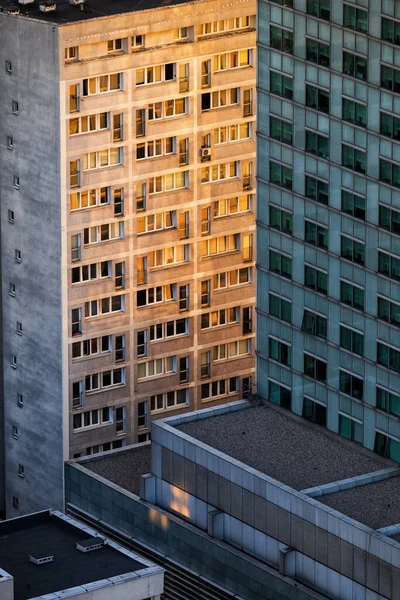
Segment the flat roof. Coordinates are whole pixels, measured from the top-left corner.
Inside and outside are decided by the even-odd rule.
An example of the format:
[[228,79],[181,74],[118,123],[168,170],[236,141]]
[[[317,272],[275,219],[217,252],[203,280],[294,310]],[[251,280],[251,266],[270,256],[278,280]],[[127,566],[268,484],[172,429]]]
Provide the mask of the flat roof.
[[[317,500],[354,519],[361,522],[374,529],[377,529],[400,523],[400,477],[395,477],[385,480],[345,490],[316,498]],[[400,541],[400,536],[390,536],[397,541]]]
[[[76,549],[76,543],[86,539],[92,535],[80,529],[78,523],[72,524],[63,518],[49,512],[43,512],[11,520],[0,522],[0,567],[14,577],[14,600],[25,600],[128,573],[148,568],[148,563],[142,563],[107,545],[99,549],[85,553]],[[54,555],[54,561],[38,565],[30,561],[29,555],[39,558]]]
[[92,457],[91,459],[79,460],[75,461],[79,464],[110,481],[139,496],[140,488],[140,476],[151,472],[151,447],[148,443],[146,446],[128,448],[111,453]]
[[397,464],[386,460],[361,447],[344,439],[333,433],[308,423],[288,412],[263,405],[192,421],[176,425],[177,429],[271,477],[297,490],[301,490],[375,471]]
[[57,10],[45,13],[39,10],[39,1],[37,0],[33,3],[25,5],[18,4],[17,0],[0,0],[0,10],[7,12],[11,9],[20,8],[20,14],[26,17],[59,25],[91,19],[116,15],[160,8],[164,8],[185,3],[189,3],[188,0],[86,0],[81,11],[80,5],[70,5],[68,0],[54,0],[57,5]]

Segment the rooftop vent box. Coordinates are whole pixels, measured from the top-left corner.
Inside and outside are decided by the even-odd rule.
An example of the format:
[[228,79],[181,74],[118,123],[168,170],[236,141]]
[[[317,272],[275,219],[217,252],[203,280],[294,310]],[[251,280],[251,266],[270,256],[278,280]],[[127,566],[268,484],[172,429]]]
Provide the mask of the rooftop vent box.
[[83,5],[84,4],[84,0],[69,0],[69,4],[75,6]]
[[54,561],[54,555],[44,556],[46,557],[40,557],[38,558],[31,555],[29,555],[29,557],[30,561],[37,565],[39,565],[52,562]]
[[8,10],[8,14],[11,15],[19,15],[20,13],[20,9],[18,8],[9,8]]
[[45,13],[49,12],[56,11],[57,6],[55,2],[47,1],[39,3],[39,7],[40,11]]
[[90,552],[99,549],[103,547],[105,543],[104,539],[100,537],[93,537],[86,539],[76,543],[76,547],[78,551],[85,552]]
[[25,5],[30,4],[34,2],[34,0],[19,0],[19,4]]

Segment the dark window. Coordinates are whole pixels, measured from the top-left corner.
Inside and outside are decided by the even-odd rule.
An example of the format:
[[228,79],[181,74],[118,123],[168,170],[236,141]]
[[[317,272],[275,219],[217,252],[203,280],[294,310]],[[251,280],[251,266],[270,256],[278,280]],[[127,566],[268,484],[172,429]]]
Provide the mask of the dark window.
[[291,346],[275,339],[276,338],[269,337],[269,357],[274,360],[282,364],[287,366],[291,366],[291,357],[292,351]]
[[386,458],[389,458],[396,461],[396,462],[400,462],[400,442],[389,437],[380,432],[376,432],[375,437],[374,452]]
[[341,257],[345,259],[349,260],[358,264],[365,265],[365,244],[351,238],[346,237],[342,235],[341,238]]
[[398,350],[380,342],[377,342],[377,363],[393,371],[400,372],[400,350]]
[[283,387],[276,383],[270,381],[268,382],[269,392],[269,400],[291,411],[291,391]]
[[270,93],[275,94],[283,98],[292,99],[293,93],[293,79],[276,72],[270,70]]
[[398,141],[400,140],[400,119],[393,115],[382,112],[380,112],[380,133],[383,135]]
[[382,29],[381,34],[382,40],[398,45],[400,45],[400,22],[385,18],[382,17]]
[[342,370],[339,370],[340,378],[339,388],[341,392],[358,399],[361,400],[363,399],[363,379],[362,379]]
[[341,325],[340,328],[340,347],[344,348],[354,353],[363,356],[363,350],[364,336],[357,332]]
[[381,159],[380,158],[379,165],[379,178],[381,182],[400,188],[400,165]]
[[269,211],[269,221],[270,227],[291,235],[292,233],[292,213],[282,210],[274,205],[270,204]]
[[322,19],[329,21],[330,19],[330,0],[307,0],[307,14]]
[[327,365],[325,361],[322,361],[311,355],[304,353],[304,374],[318,381],[326,383],[327,369]]
[[327,318],[316,314],[311,312],[307,310],[304,310],[301,329],[304,332],[314,336],[324,338],[322,339],[327,339]]
[[310,153],[326,160],[329,160],[329,138],[310,131],[306,130],[306,145],[305,150]]
[[211,95],[208,91],[208,93],[203,93],[201,96],[201,109],[202,111],[209,110],[211,107]]
[[270,169],[270,182],[277,185],[292,190],[292,181],[293,173],[292,169],[271,161],[269,162]]
[[290,279],[292,278],[292,258],[288,257],[274,251],[270,250],[269,253],[269,265],[270,271],[280,275],[283,277]]
[[400,417],[400,396],[381,388],[377,386],[376,389],[376,404],[377,408],[394,415]]
[[270,46],[275,49],[286,53],[293,54],[293,32],[286,30],[274,26],[270,26]]
[[342,98],[342,116],[343,120],[355,125],[362,127],[366,127],[367,116],[366,105],[355,102],[346,98]]
[[288,122],[275,117],[270,117],[270,137],[275,140],[291,145],[293,144],[293,125]]
[[362,33],[367,34],[368,32],[368,12],[346,4],[343,4],[343,26]]
[[398,327],[400,327],[400,305],[378,296],[378,318]]
[[400,235],[400,212],[381,205],[379,205],[379,226],[395,234]]
[[345,282],[346,281],[340,281],[340,301],[350,306],[359,310],[364,310],[364,289],[357,287]]
[[318,41],[306,38],[306,59],[321,66],[329,68],[330,64],[330,49],[329,45]]
[[365,198],[354,194],[345,190],[342,190],[341,197],[341,210],[345,213],[361,220],[365,220]]
[[329,114],[330,99],[329,98],[329,91],[309,85],[306,85],[306,106],[328,114]]
[[342,166],[360,173],[366,174],[366,152],[344,144],[342,144]]
[[169,64],[165,64],[165,81],[172,80],[175,78],[175,63],[167,63]]
[[328,274],[324,272],[307,265],[305,265],[304,272],[304,285],[309,288],[321,293],[327,296],[328,280]]
[[400,93],[400,71],[384,65],[381,65],[381,86],[387,89],[396,93]]
[[363,442],[363,425],[339,413],[339,434],[344,437],[348,439],[356,442],[362,444]]
[[272,294],[269,294],[269,314],[279,319],[288,323],[291,323],[291,308],[292,306],[290,302]]
[[320,425],[326,427],[327,417],[327,411],[326,407],[305,397],[303,399],[303,404],[302,417],[309,421]]
[[324,227],[312,222],[305,220],[305,242],[322,249],[328,250],[328,228]]
[[343,73],[352,77],[365,81],[367,80],[367,59],[361,56],[344,51],[343,52]]
[[400,259],[388,254],[378,251],[378,272],[388,277],[397,281],[400,281]]
[[314,200],[324,205],[328,205],[329,191],[329,185],[328,183],[307,175],[305,177],[305,193],[306,197]]

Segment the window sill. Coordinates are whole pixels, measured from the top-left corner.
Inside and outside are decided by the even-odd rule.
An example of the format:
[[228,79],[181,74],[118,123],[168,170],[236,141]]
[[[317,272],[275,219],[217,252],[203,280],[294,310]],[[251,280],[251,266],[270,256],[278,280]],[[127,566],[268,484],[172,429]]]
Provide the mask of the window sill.
[[126,383],[119,383],[121,384],[117,384],[108,386],[93,390],[85,391],[85,395],[90,395],[88,396],[94,395],[111,390],[119,388],[126,386]]
[[93,320],[101,319],[103,318],[107,318],[113,315],[122,314],[126,313],[125,312],[125,310],[121,310],[117,311],[113,311],[108,313],[97,315],[86,317],[85,316],[85,321],[89,321],[90,322]]
[[172,371],[174,372],[169,372],[157,375],[143,377],[141,378],[138,377],[137,380],[138,383],[144,383],[148,381],[152,381],[160,379],[164,377],[175,375],[176,375],[176,371]]
[[73,434],[80,433],[90,430],[94,430],[95,429],[113,424],[112,421],[108,421],[110,422],[98,423],[100,424],[94,424],[89,426],[73,429]]

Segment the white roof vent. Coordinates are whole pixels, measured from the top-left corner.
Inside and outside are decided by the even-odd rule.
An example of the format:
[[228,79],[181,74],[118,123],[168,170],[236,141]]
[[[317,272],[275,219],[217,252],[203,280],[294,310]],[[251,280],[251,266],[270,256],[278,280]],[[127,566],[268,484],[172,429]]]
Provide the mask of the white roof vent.
[[72,5],[77,6],[82,5],[84,4],[84,0],[69,0],[69,4]]
[[25,5],[30,4],[34,2],[34,0],[19,0],[19,4]]
[[52,562],[54,561],[54,555],[51,555],[43,557],[37,558],[31,555],[29,555],[29,560],[35,564],[39,565]]
[[92,537],[87,539],[86,539],[76,543],[76,547],[79,551],[87,553],[101,548],[105,545],[105,541],[103,538],[99,537]]
[[50,12],[56,11],[57,6],[55,2],[47,1],[43,2],[40,2],[39,7],[40,11],[45,13]]

